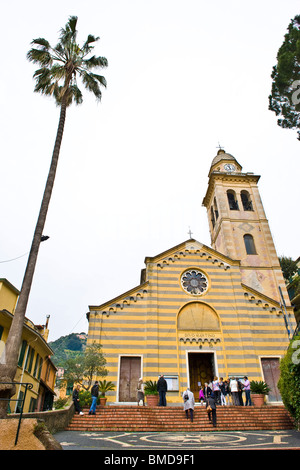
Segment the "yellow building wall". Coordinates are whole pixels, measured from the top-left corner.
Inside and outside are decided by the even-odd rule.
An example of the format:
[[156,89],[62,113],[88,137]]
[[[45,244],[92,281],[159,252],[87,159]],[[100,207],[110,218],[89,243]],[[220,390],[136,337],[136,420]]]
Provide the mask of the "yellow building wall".
[[[211,245],[213,249],[231,258],[241,262],[241,273],[243,282],[275,300],[280,301],[279,285],[281,287],[286,303],[290,305],[289,299],[270,229],[259,193],[257,183],[260,177],[249,173],[235,173],[229,174],[223,171],[224,162],[220,165],[219,172],[211,172],[208,189],[203,203],[207,209],[211,239]],[[246,253],[244,238],[245,233],[253,236],[257,255],[250,255]],[[227,190],[234,190],[239,210],[230,210],[227,197]],[[244,211],[241,196],[241,191],[248,191],[252,205],[253,210]],[[210,214],[210,209],[216,200],[219,214],[214,227],[211,221]]]
[[[141,375],[144,380],[157,380],[160,374],[178,377],[179,391],[168,392],[168,402],[182,402],[181,395],[183,391],[190,383],[188,359],[191,353],[213,353],[216,375],[224,378],[235,375],[242,376],[247,375],[250,380],[262,380],[261,357],[283,357],[289,342],[282,313],[279,303],[243,285],[240,264],[230,259],[194,240],[190,240],[154,258],[146,258],[146,282],[129,292],[101,306],[90,306],[88,344],[96,341],[102,345],[109,373],[107,379],[115,383],[117,391],[108,393],[108,401],[118,401],[120,364],[121,356],[141,356]],[[220,326],[219,330],[178,330],[178,316],[182,308],[191,302],[199,302],[208,306],[218,317]],[[205,295],[197,296],[186,293],[181,286],[181,273],[190,268],[200,269],[209,279],[209,287]]]
[[[48,376],[46,376],[46,369],[48,364],[48,360],[49,350],[41,339],[32,331],[24,329],[22,336],[22,342],[26,340],[26,347],[23,359],[22,364],[18,365],[15,377],[15,382],[29,383],[33,385],[31,389],[27,391],[23,412],[35,411],[29,407],[32,406],[32,400],[35,400],[35,407],[39,404],[40,379],[43,379],[52,390],[54,390],[55,376],[56,370],[54,366],[52,366]],[[12,397],[10,407],[11,405],[11,412],[14,412],[16,405],[16,400],[18,397],[20,391],[24,392],[25,388],[24,386],[16,385],[16,394]],[[49,379],[46,381],[46,377]]]
[[19,292],[5,279],[0,279],[0,310],[4,310],[5,309],[12,313],[14,313],[18,297]]
[[[52,352],[46,342],[37,332],[34,325],[29,319],[25,319],[22,335],[20,351],[21,351],[23,341],[26,341],[26,347],[23,359],[22,364],[18,365],[15,377],[15,382],[32,383],[32,389],[28,389],[24,406],[23,411],[27,413],[30,409],[30,405],[33,398],[38,403],[40,384],[40,378],[43,378],[42,374],[42,368],[48,361],[48,357]],[[5,279],[0,280],[0,325],[2,333],[0,343],[0,358],[4,350],[17,300],[20,292]],[[11,412],[15,411],[17,403],[16,401],[19,396],[20,392],[24,393],[25,387],[16,384],[16,394],[12,396],[10,404]],[[47,385],[54,390],[54,386],[56,369],[53,364],[49,372]],[[29,357],[26,365],[27,355]],[[45,332],[49,332],[46,327]]]

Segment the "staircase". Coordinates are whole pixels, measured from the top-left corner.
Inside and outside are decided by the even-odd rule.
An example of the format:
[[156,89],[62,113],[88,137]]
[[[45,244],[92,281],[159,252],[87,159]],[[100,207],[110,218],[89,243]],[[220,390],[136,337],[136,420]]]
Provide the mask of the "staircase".
[[157,407],[119,406],[109,405],[104,407],[97,407],[96,415],[88,415],[88,409],[84,409],[84,416],[74,415],[72,420],[66,430],[83,431],[106,431],[129,432],[160,432],[173,431],[182,432],[209,431],[213,430],[222,431],[244,431],[267,430],[282,430],[293,429],[293,422],[284,406],[242,407],[226,406],[217,406],[217,427],[213,428],[212,424],[209,421],[205,406],[199,406],[195,407],[194,414],[194,422],[187,420],[182,406]]

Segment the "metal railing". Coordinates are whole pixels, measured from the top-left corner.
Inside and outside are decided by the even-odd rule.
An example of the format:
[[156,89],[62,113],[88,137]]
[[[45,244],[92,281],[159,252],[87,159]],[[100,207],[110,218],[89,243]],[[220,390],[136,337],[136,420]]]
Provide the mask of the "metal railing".
[[298,323],[293,334],[293,338],[292,339],[299,334],[300,334],[300,322],[298,322]]
[[33,384],[32,383],[12,382],[0,382],[1,385],[20,385],[25,387],[24,395],[21,399],[19,394],[19,398],[11,399],[13,398],[0,398],[1,401],[7,401],[8,403],[12,401],[16,401],[19,405],[21,403],[19,420],[18,423],[17,431],[14,445],[16,445],[18,441],[18,439],[21,423],[23,413],[23,409],[26,397],[27,391],[27,390],[31,390],[33,388]]

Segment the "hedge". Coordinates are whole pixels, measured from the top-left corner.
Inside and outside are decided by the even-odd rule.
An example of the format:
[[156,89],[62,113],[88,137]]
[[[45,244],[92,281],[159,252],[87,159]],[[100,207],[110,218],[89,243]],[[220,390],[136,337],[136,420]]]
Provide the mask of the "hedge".
[[295,420],[296,425],[299,430],[300,426],[300,335],[297,335],[291,342],[286,354],[282,359],[280,363],[280,377],[278,385],[284,405]]

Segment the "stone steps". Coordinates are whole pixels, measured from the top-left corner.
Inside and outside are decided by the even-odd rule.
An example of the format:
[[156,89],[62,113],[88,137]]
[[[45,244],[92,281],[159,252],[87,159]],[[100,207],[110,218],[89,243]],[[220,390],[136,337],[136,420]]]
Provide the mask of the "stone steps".
[[209,421],[205,407],[197,406],[194,411],[194,422],[192,423],[186,419],[185,413],[183,407],[175,406],[163,407],[121,406],[108,405],[104,407],[97,407],[96,415],[88,415],[88,409],[84,409],[84,416],[74,415],[72,420],[66,430],[87,431],[155,432],[176,431],[208,431],[215,429],[222,431],[278,430],[293,429],[293,422],[287,411],[283,406],[243,407],[228,406],[225,407],[217,406],[217,428],[213,428]]

